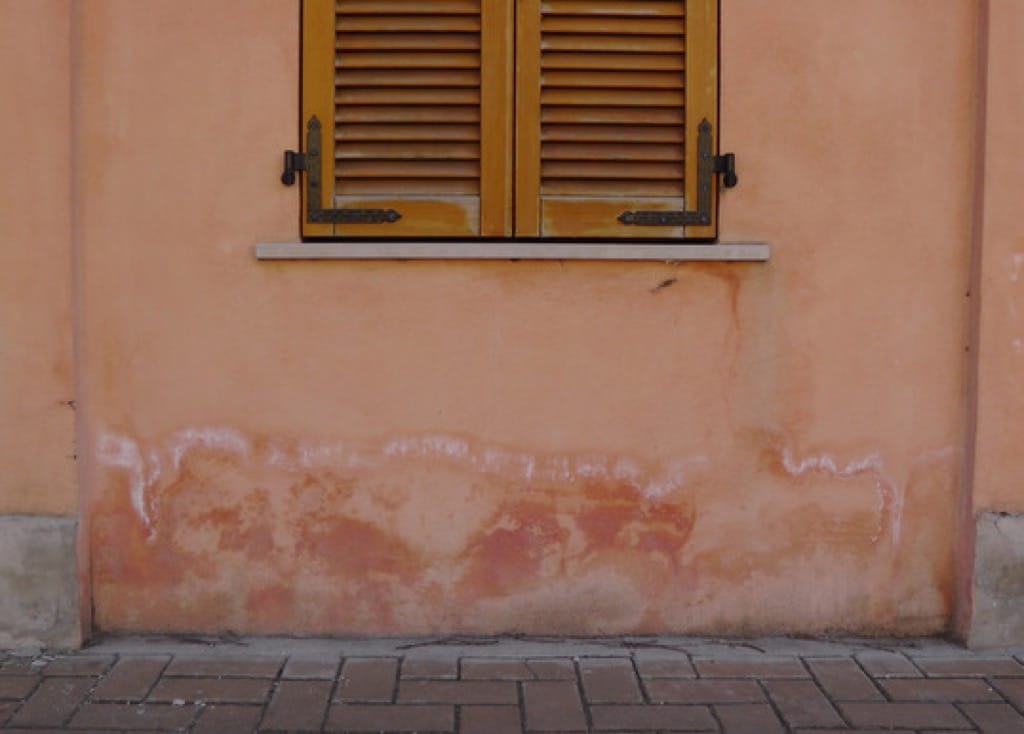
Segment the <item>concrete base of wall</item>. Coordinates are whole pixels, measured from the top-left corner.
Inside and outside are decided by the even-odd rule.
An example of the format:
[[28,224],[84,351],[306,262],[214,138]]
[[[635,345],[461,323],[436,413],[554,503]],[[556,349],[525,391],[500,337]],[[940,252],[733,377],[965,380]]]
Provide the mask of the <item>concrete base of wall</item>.
[[42,647],[47,648],[76,648],[82,643],[79,623],[76,560],[77,520],[72,518],[6,515],[0,517],[0,648]]
[[976,531],[971,628],[967,644],[972,647],[1024,646],[1024,516],[998,513],[983,513],[976,518]]

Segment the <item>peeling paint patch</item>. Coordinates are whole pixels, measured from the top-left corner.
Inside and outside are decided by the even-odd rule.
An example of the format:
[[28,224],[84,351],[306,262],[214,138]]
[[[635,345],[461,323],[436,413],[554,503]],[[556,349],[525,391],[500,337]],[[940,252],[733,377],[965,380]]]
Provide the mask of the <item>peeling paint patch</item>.
[[[132,507],[146,530],[147,538],[155,537],[155,530],[146,505],[146,490],[149,482],[144,469],[144,463],[138,445],[128,437],[105,433],[100,436],[97,447],[97,458],[102,465],[123,469],[127,472],[130,478],[130,495]],[[159,468],[149,474],[153,481],[159,478]]]
[[791,448],[787,447],[782,450],[781,460],[783,467],[791,476],[799,477],[809,473],[821,473],[841,479],[847,479],[866,475],[872,478],[879,497],[879,526],[871,542],[877,542],[881,537],[884,527],[883,517],[887,509],[890,515],[890,532],[893,545],[899,545],[902,523],[903,495],[886,475],[884,463],[880,454],[872,453],[858,459],[854,459],[842,464],[828,454],[807,457],[799,461],[795,460]]
[[1024,271],[1024,253],[1014,253],[1011,257],[1011,261],[1012,265],[1010,275],[1010,282],[1017,282],[1021,280],[1022,274]]
[[226,428],[202,427],[204,428],[187,428],[178,432],[172,440],[170,450],[172,465],[175,470],[180,469],[182,457],[190,450],[197,447],[232,452],[244,457],[249,454],[249,444],[246,438],[237,430]]

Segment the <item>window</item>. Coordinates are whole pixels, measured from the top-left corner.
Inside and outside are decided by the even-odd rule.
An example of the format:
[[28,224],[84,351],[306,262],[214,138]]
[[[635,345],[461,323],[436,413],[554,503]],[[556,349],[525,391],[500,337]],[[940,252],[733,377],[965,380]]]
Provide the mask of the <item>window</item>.
[[303,235],[309,237],[714,238],[716,230],[714,154],[717,125],[718,0],[304,0],[302,106],[306,176],[303,199]]

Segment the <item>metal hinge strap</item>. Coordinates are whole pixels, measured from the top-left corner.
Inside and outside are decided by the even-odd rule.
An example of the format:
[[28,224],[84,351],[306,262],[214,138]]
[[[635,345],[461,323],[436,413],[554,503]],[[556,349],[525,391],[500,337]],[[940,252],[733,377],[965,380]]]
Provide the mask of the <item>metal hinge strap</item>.
[[291,186],[295,181],[295,172],[301,170],[306,172],[306,209],[307,221],[311,223],[354,224],[378,224],[398,222],[402,215],[394,209],[352,208],[322,208],[323,199],[321,165],[321,124],[317,117],[313,115],[307,125],[306,150],[305,154],[286,150],[282,182]]
[[715,174],[721,172],[726,173],[725,186],[730,187],[736,184],[735,163],[735,155],[714,156],[713,149],[712,126],[708,119],[704,117],[698,127],[697,154],[697,205],[695,210],[661,211],[652,211],[644,210],[623,212],[618,218],[621,224],[639,226],[697,226],[712,224],[712,182]]

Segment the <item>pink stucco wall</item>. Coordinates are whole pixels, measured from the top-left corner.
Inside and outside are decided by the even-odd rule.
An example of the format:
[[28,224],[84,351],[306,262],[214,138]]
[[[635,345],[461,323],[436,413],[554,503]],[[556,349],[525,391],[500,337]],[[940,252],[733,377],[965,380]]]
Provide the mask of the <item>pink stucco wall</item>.
[[980,280],[980,360],[978,374],[978,441],[975,488],[976,509],[1024,513],[1024,454],[1021,450],[1021,438],[1024,434],[1024,391],[1020,382],[1024,369],[1024,224],[1021,217],[1021,203],[1024,190],[1024,166],[1021,159],[1021,139],[1024,122],[1024,76],[1020,59],[1024,27],[1024,3],[1003,0],[992,3],[989,36],[984,206]]
[[[83,546],[82,587],[99,629],[294,632],[605,632],[642,631],[931,633],[948,628],[954,605],[959,502],[971,489],[962,479],[965,421],[976,115],[976,2],[722,0],[721,146],[737,154],[742,184],[721,196],[721,239],[770,241],[773,259],[763,264],[528,262],[257,262],[254,243],[298,239],[298,193],[278,183],[281,150],[298,144],[298,7],[294,0],[100,0],[42,3],[0,0],[44,36],[69,27],[45,21],[72,7],[74,135],[69,135],[67,97],[57,106],[60,125],[0,116],[0,142],[61,140],[35,176],[66,193],[73,161]],[[42,353],[64,373],[18,367],[46,405],[18,390],[19,411],[46,434],[11,461],[24,472],[55,472],[34,495],[0,488],[0,511],[74,510],[73,477],[53,448],[71,440],[72,414],[57,395],[71,383],[70,218],[47,218],[30,187],[3,182],[3,195],[31,215],[32,228],[0,216],[5,252],[35,258],[48,288],[13,279],[0,331],[47,341]],[[1010,195],[988,196],[1019,177],[1008,155],[986,167],[985,289],[981,343],[1001,345],[981,357],[978,447],[988,463],[974,483],[983,507],[1019,507],[1019,481],[1005,430],[1020,430],[1021,405],[997,397],[1013,390],[1015,294],[1014,252],[1023,249]],[[1014,0],[993,0],[992,57],[1004,60],[989,82],[989,151],[1010,150],[1018,109],[998,100],[1021,89],[1021,72],[1008,62],[1024,33]],[[0,54],[39,55],[27,32]],[[40,62],[64,85],[67,56]],[[8,248],[30,234],[44,251]],[[27,316],[7,316],[23,303],[40,305]],[[0,430],[14,436],[19,426],[4,416]]]
[[70,209],[70,164],[69,31],[66,0],[0,0],[0,108],[0,161],[4,161],[4,175],[0,177],[0,433],[0,513],[74,515],[77,510],[75,462],[72,344]]
[[80,32],[84,197],[85,366],[96,466],[89,496],[95,618],[101,629],[180,628],[361,632],[841,629],[918,632],[942,629],[949,614],[961,406],[962,292],[967,251],[972,77],[971,2],[948,3],[923,15],[914,3],[879,0],[845,10],[812,2],[724,3],[723,145],[740,155],[744,185],[723,197],[723,234],[769,239],[776,255],[768,265],[525,263],[260,264],[250,256],[253,242],[296,238],[296,193],[275,180],[281,150],[297,141],[297,13],[293,2],[149,2],[98,0],[87,5]]

